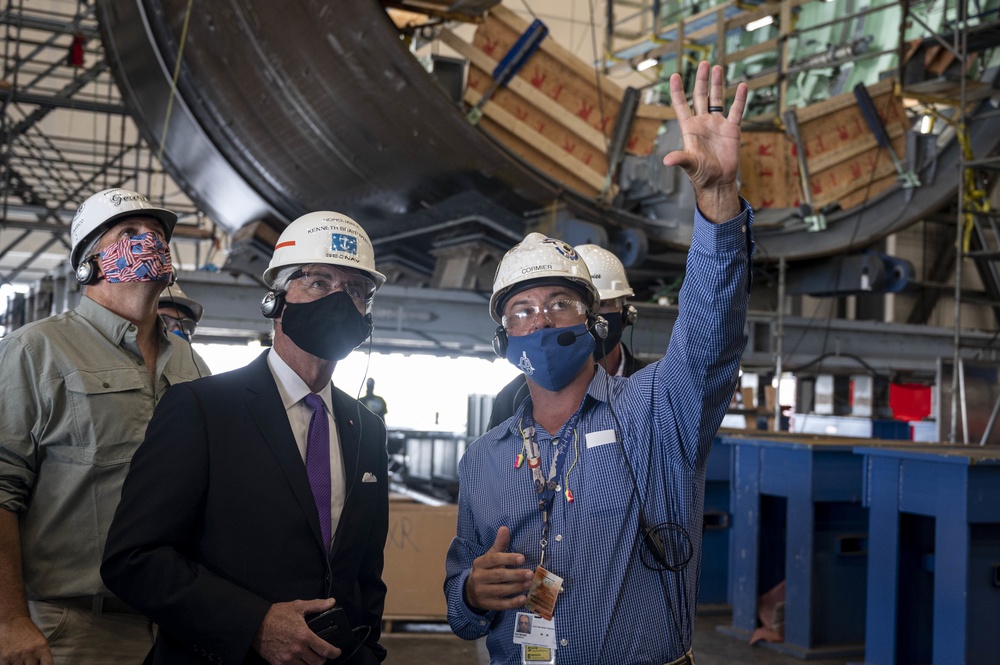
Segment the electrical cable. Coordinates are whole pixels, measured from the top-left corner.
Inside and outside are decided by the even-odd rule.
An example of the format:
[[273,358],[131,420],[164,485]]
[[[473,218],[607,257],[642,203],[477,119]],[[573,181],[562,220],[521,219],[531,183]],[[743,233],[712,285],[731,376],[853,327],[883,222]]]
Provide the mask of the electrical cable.
[[[668,615],[681,645],[685,644],[687,620],[685,610],[687,603],[685,586],[686,582],[685,570],[693,555],[693,546],[687,533],[682,525],[669,521],[650,526],[646,521],[645,506],[642,496],[638,492],[638,485],[633,468],[622,439],[623,429],[613,404],[611,376],[605,371],[605,385],[609,409],[615,424],[615,438],[618,443],[632,486],[629,502],[629,510],[635,498],[638,503],[638,527],[636,535],[641,542],[634,542],[627,570],[631,567],[637,550],[644,567],[656,573],[660,582]],[[669,585],[665,577],[667,572],[675,574],[678,583],[679,607],[675,607],[670,596]],[[649,490],[649,477],[651,473],[653,440],[651,431],[648,449],[646,484],[646,495]],[[611,615],[615,617],[621,598],[622,590],[620,588]],[[670,556],[678,550],[685,552],[678,560],[672,561]],[[667,540],[671,543],[670,552],[663,544],[663,535],[668,536]],[[668,505],[668,511],[672,514],[679,514],[674,505]],[[654,559],[652,563],[642,555],[645,551]],[[673,547],[679,539],[681,546],[677,550]]]

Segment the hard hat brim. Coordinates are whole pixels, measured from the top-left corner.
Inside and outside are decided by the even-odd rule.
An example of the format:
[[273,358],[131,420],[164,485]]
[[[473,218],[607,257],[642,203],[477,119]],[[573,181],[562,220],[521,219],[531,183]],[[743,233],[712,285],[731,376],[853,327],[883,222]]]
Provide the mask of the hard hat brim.
[[80,242],[76,246],[71,253],[71,263],[74,270],[78,268],[84,253],[90,251],[91,246],[112,226],[124,219],[131,217],[150,217],[160,222],[164,229],[165,240],[169,243],[178,220],[176,213],[162,208],[151,207],[138,210],[128,210],[111,216]]

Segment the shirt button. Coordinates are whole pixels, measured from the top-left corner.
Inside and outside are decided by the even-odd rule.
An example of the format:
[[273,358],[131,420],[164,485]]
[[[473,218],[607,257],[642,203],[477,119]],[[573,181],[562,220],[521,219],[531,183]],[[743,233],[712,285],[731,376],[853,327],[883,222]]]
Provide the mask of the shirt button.
[[144,365],[144,361],[142,359],[138,359],[140,360],[137,360],[137,365],[141,366]]
[[479,622],[481,626],[486,626],[487,624],[487,622],[483,620],[482,620]]
[[134,325],[129,325],[128,330],[130,332],[135,332],[136,330],[136,326]]
[[568,644],[568,640],[565,638],[564,638],[560,640],[560,645],[564,647],[566,647]]
[[106,382],[105,382],[102,384],[104,388],[109,388],[110,386],[110,384]]
[[553,438],[551,441],[552,445],[558,445],[559,441],[559,439],[557,438]]
[[563,537],[560,533],[555,536],[555,540],[558,541],[562,541]]

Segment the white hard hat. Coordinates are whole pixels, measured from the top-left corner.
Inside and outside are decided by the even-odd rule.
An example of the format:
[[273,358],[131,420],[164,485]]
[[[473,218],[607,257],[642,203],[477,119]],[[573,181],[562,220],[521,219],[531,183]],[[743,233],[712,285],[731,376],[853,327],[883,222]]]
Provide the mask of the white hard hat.
[[353,219],[337,212],[319,211],[301,216],[288,225],[278,239],[269,265],[263,274],[263,279],[268,288],[272,288],[280,268],[291,266],[318,263],[354,268],[368,274],[375,282],[377,289],[384,283],[387,277],[375,270],[374,251],[368,235]]
[[199,303],[187,297],[176,282],[166,288],[161,294],[158,301],[158,308],[169,307],[173,307],[187,310],[191,313],[192,317],[195,322],[200,322],[204,312],[203,306]]
[[576,245],[575,250],[580,254],[587,265],[593,282],[600,294],[601,301],[635,295],[629,284],[623,265],[614,253],[595,244]]
[[107,228],[124,218],[131,216],[147,216],[156,219],[163,225],[165,239],[169,242],[177,221],[177,214],[171,211],[151,204],[147,197],[134,191],[121,188],[114,188],[101,191],[91,196],[78,208],[71,223],[71,263],[75,271],[83,259],[83,255],[100,237]]
[[596,313],[599,306],[600,296],[592,281],[586,264],[574,248],[564,241],[547,237],[540,233],[531,233],[507,252],[499,264],[495,277],[489,306],[492,318],[502,325],[502,308],[508,296],[525,288],[568,279],[585,297],[591,313]]

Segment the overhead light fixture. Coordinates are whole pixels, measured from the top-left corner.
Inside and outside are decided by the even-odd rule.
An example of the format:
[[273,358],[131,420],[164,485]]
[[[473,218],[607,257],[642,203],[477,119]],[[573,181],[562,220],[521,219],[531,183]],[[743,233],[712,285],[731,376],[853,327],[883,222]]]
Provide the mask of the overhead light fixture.
[[636,66],[636,72],[642,72],[655,66],[658,64],[658,59],[651,58],[644,60],[637,65]]
[[774,16],[766,16],[762,18],[752,22],[748,23],[746,27],[747,31],[754,31],[760,28],[774,23]]

